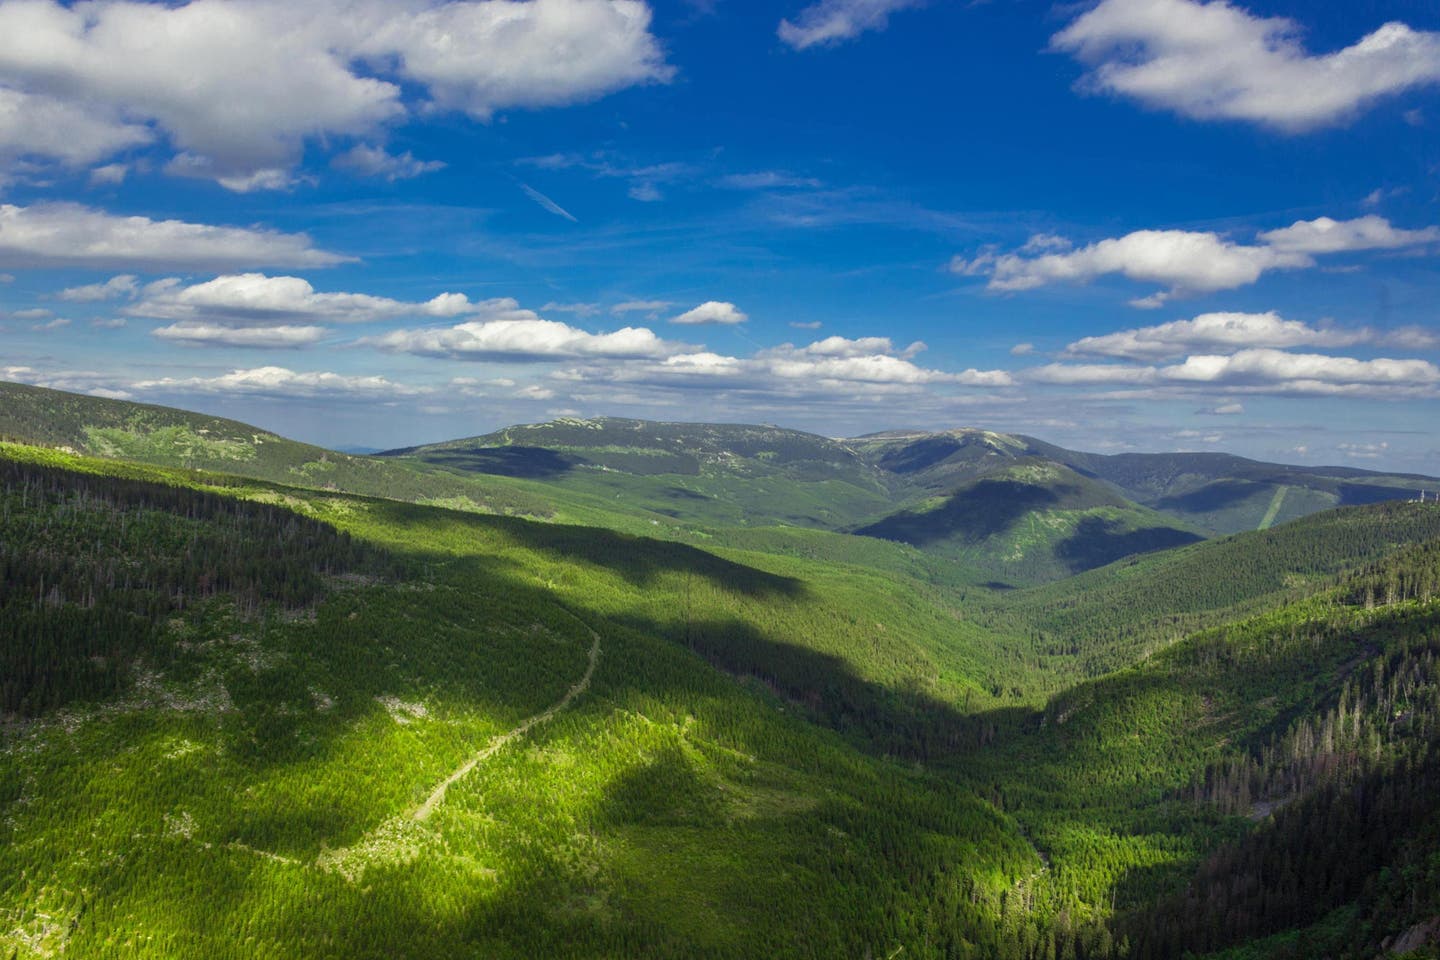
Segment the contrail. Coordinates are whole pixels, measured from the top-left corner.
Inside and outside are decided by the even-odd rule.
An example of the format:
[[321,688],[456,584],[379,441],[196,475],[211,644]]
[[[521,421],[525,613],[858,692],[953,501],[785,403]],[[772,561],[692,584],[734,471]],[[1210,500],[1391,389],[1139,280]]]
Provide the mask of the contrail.
[[578,223],[578,219],[547,196],[520,181],[519,186],[530,198],[547,211],[570,221]]

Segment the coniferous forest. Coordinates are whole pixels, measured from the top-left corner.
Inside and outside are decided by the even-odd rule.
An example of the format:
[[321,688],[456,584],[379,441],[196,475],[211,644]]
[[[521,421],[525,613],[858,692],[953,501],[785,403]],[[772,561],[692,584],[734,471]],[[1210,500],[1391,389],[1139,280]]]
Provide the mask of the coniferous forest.
[[[1402,500],[1325,509],[1260,531],[1192,537],[1072,574],[1036,560],[1033,583],[1000,583],[980,555],[1011,527],[951,535],[938,548],[876,535],[862,523],[728,525],[705,503],[667,527],[561,482],[503,480],[545,510],[523,517],[481,505],[488,472],[406,466],[417,487],[393,499],[253,469],[239,475],[11,441],[0,446],[0,942],[11,957],[705,957],[1244,958],[1432,956],[1440,907],[1440,507]],[[668,475],[650,463],[636,476],[635,504],[686,475],[733,494],[756,481],[796,484],[793,507],[854,463],[795,444],[747,465]],[[431,468],[478,497],[444,507],[423,495]],[[1048,504],[1058,511],[1135,510],[1115,487],[1107,503]],[[755,457],[774,439],[750,433],[736,449]],[[1034,548],[1070,555],[1053,537]]]

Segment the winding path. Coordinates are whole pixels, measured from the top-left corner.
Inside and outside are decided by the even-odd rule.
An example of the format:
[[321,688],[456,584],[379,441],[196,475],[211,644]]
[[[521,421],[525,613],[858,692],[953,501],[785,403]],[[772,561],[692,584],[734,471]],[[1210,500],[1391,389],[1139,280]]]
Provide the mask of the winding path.
[[432,791],[425,801],[413,812],[412,819],[424,822],[444,799],[449,787],[470,773],[475,767],[536,726],[549,721],[588,689],[597,666],[601,650],[601,639],[598,633],[575,614],[569,615],[582,624],[592,637],[592,643],[588,656],[588,665],[582,677],[570,687],[561,699],[541,713],[531,716],[512,729],[491,739],[487,745],[454,771]]

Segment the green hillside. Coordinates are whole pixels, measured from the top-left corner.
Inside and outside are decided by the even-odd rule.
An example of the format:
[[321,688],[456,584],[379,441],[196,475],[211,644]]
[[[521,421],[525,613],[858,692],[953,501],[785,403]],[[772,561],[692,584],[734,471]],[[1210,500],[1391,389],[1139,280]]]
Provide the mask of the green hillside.
[[[1327,595],[1186,641],[1133,668],[1061,693],[1037,712],[982,689],[975,673],[1006,654],[1000,634],[946,632],[935,594],[862,569],[754,553],[754,566],[663,541],[184,473],[115,467],[32,448],[6,447],[4,532],[12,571],[21,557],[55,557],[9,582],[7,624],[31,623],[5,639],[13,676],[7,701],[24,719],[6,726],[3,869],[0,907],[13,918],[12,949],[102,956],[110,950],[322,956],[446,955],[473,949],[492,955],[830,955],[905,948],[916,955],[1045,956],[1051,943],[1107,957],[1118,943],[1157,944],[1176,923],[1156,894],[1176,889],[1219,842],[1251,842],[1248,812],[1209,786],[1243,757],[1259,757],[1256,778],[1288,783],[1264,752],[1337,703],[1361,701],[1344,686],[1369,660],[1430,663],[1412,638],[1435,635],[1433,521],[1419,504],[1340,513],[1362,545],[1396,537],[1418,545],[1373,563]],[[1279,530],[1188,549],[1259,549],[1259,568],[1303,552],[1304,530],[1264,559]],[[23,642],[37,627],[68,639],[39,670]],[[1317,519],[1307,538],[1319,547],[1345,537]],[[132,588],[95,605],[89,598],[119,575]],[[1424,832],[1397,838],[1394,857],[1410,856]],[[1345,907],[1354,884],[1338,886],[1328,902]],[[45,542],[89,545],[61,558]],[[130,624],[123,643],[104,624]],[[1394,711],[1394,694],[1365,713]],[[1389,777],[1384,763],[1355,775]]]
[[857,534],[902,542],[957,560],[988,575],[1005,586],[1056,579],[1104,565],[1124,557],[1192,543],[1203,538],[1160,515],[1129,502],[1104,485],[1051,462],[1021,460],[942,495],[929,498],[874,523],[855,529]]
[[[84,956],[143,950],[171,956],[451,956],[472,949],[498,956],[720,955],[881,953],[906,945],[970,943],[986,954],[1000,942],[997,899],[1038,861],[1011,822],[956,785],[879,754],[922,749],[902,732],[931,727],[919,707],[939,698],[906,692],[913,668],[888,650],[853,662],[805,646],[820,616],[855,620],[859,611],[823,586],[746,567],[677,545],[311,491],[284,492],[292,513],[220,500],[273,500],[280,490],[238,483],[175,488],[176,473],[114,483],[105,464],[7,447],[5,541],[32,555],[36,537],[70,537],[94,546],[35,576],[7,602],[77,640],[45,668],[59,688],[19,702],[29,718],[5,727],[0,902],[7,950]],[[121,648],[80,624],[89,591],[121,563],[138,591],[173,582],[148,606],[119,598],[96,618],[131,621],[133,641]],[[263,547],[245,531],[269,528],[290,561],[278,568],[255,558],[253,579],[228,580],[182,562],[198,533],[231,546],[217,572]],[[828,687],[811,693],[785,679],[791,647],[884,722],[834,716],[853,741],[804,718],[827,709]],[[293,581],[300,586],[257,609],[252,590]],[[149,550],[127,562],[129,536],[143,529]],[[748,649],[706,646],[718,635],[748,638]],[[347,533],[368,545],[335,552]]]
[[667,423],[609,418],[587,420],[563,419],[547,423],[511,427],[494,434],[385,453],[403,462],[417,462],[466,473],[535,479],[561,490],[592,495],[631,509],[639,508],[685,523],[713,526],[783,524],[836,529],[885,510],[892,496],[876,469],[838,442],[798,431],[751,425]]
[[[1421,944],[1436,902],[1435,738],[1440,735],[1440,505],[1398,502],[1336,508],[1255,531],[1104,561],[1074,544],[1090,519],[1116,520],[1106,535],[1181,528],[1125,498],[1112,484],[987,435],[969,438],[974,469],[953,461],[930,495],[882,488],[900,508],[866,521],[888,537],[758,523],[759,484],[840,483],[861,492],[870,460],[800,434],[789,458],[761,456],[782,441],[765,428],[715,428],[707,441],[681,425],[652,449],[677,457],[688,442],[744,524],[671,517],[625,501],[633,444],[582,444],[562,423],[550,450],[578,460],[569,473],[617,482],[618,510],[594,487],[389,457],[358,468],[555,496],[546,521],[409,502],[280,478],[286,441],[255,443],[250,475],[197,469],[172,446],[149,450],[159,466],[55,450],[73,425],[38,418],[52,446],[0,445],[0,956],[589,957],[911,956],[1024,958],[1377,956],[1388,944]],[[239,444],[241,424],[79,403],[61,413],[103,431],[105,411],[133,417],[122,438],[188,433]],[[1015,590],[980,579],[1008,561],[1014,582],[1050,580]],[[607,441],[654,425],[609,420],[594,430]],[[725,457],[746,430],[756,446]]]
[[1221,535],[1266,527],[1332,507],[1416,498],[1421,490],[1440,490],[1440,481],[1423,476],[1386,474],[1344,467],[1306,467],[1265,463],[1223,453],[1176,453],[1099,455],[1068,450],[1030,437],[975,430],[959,430],[933,434],[902,432],[877,434],[845,442],[887,473],[903,477],[907,482],[936,493],[1007,468],[1012,461],[1034,459],[1049,461],[1104,483],[1123,496],[1191,526]]

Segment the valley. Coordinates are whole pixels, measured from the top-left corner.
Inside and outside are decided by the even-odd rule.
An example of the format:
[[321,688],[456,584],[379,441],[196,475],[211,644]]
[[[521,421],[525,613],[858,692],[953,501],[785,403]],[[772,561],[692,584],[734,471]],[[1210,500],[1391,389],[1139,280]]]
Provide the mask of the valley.
[[1375,957],[1440,914],[1440,815],[1434,806],[1440,726],[1440,505],[1414,502],[1430,478],[1267,464],[1214,454],[1091,455],[978,429],[837,440],[766,426],[563,420],[373,456],[341,455],[221,418],[5,384],[0,396],[0,954],[18,957],[611,957]]

